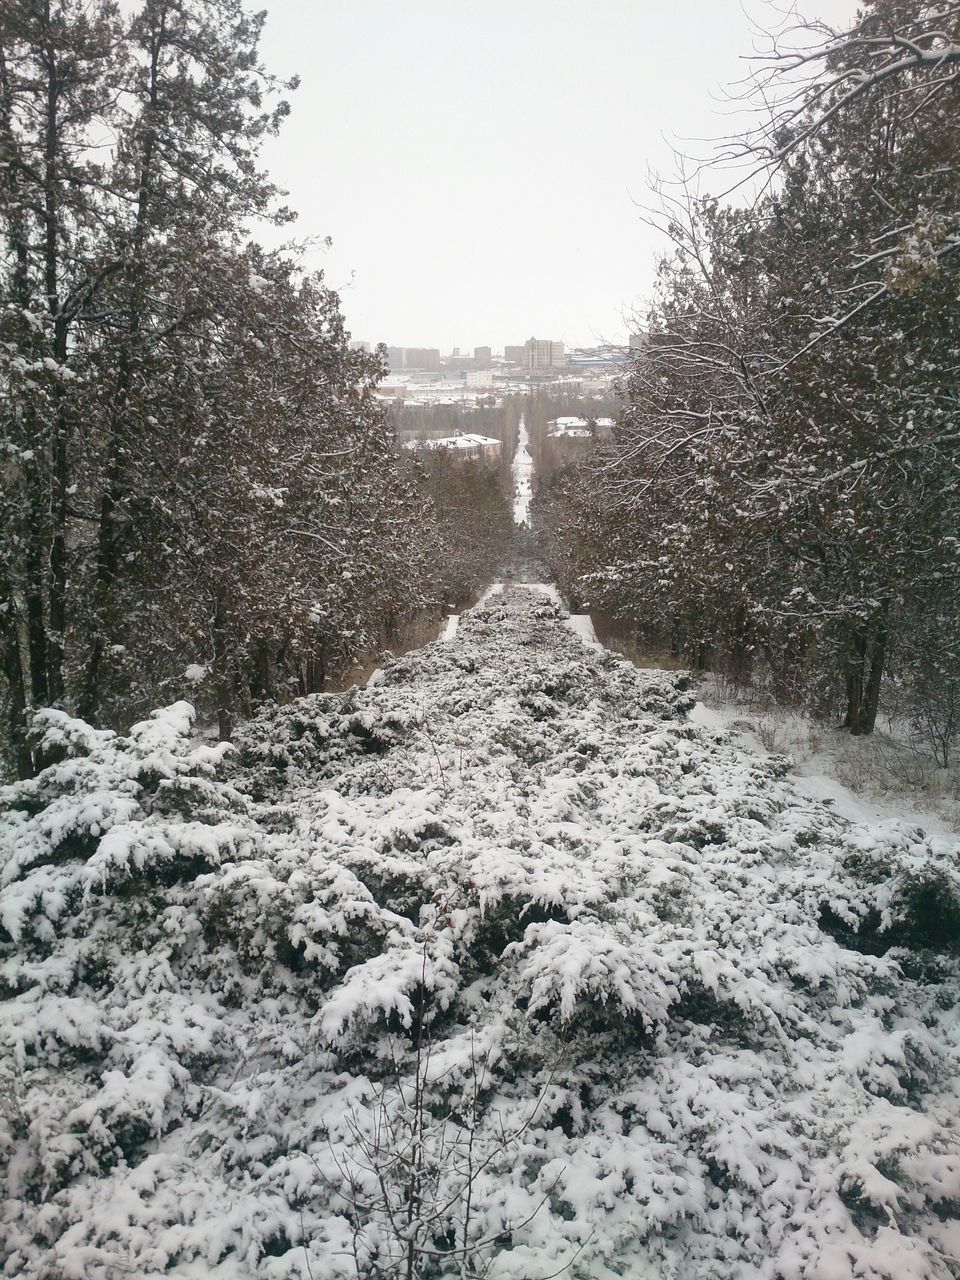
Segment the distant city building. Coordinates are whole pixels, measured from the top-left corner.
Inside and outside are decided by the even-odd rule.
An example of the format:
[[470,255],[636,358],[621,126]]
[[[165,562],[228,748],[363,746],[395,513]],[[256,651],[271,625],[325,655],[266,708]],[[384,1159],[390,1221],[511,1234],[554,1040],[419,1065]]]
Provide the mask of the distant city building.
[[422,439],[409,441],[405,444],[406,448],[417,450],[442,450],[450,453],[454,457],[462,459],[474,458],[493,464],[499,463],[503,444],[499,439],[480,435],[458,432],[454,435],[436,439]]
[[629,347],[631,351],[636,350],[641,350],[649,344],[650,339],[649,334],[643,333],[631,334],[629,338]]
[[592,439],[598,436],[608,435],[613,431],[614,421],[611,417],[602,417],[591,419],[569,416],[565,416],[550,421],[547,425],[547,435],[552,438]]
[[493,371],[490,367],[484,368],[471,369],[466,371],[466,385],[470,387],[493,387],[494,383]]
[[439,373],[441,365],[440,349],[414,348],[406,348],[405,353],[405,368]]
[[488,369],[492,361],[492,348],[489,346],[474,347],[474,360],[479,368]]
[[475,368],[475,359],[471,356],[456,353],[443,357],[441,363],[445,377],[452,377],[462,379],[467,370]]
[[509,363],[520,365],[524,365],[526,352],[525,345],[506,345],[504,349],[504,359]]
[[614,369],[626,363],[627,353],[623,347],[605,345],[592,348],[586,348],[574,350],[569,353],[567,360],[568,365],[579,368],[593,367],[599,369]]
[[441,367],[439,349],[418,348],[405,348],[389,346],[387,350],[388,361],[390,370],[396,372],[411,370],[431,372],[439,372]]
[[525,343],[523,364],[525,368],[534,372],[554,368],[565,367],[566,361],[563,342],[531,338]]

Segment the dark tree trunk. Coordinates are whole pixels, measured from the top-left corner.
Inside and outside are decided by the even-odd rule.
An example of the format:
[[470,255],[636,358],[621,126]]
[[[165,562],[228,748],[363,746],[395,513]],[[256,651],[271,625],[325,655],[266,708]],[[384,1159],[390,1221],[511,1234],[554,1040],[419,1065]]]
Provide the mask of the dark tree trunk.
[[[40,466],[42,440],[36,419],[28,412],[25,420],[16,423],[24,446],[35,455],[25,468],[25,498],[28,526],[25,530],[24,589],[27,636],[27,683],[24,678],[20,639],[15,627],[4,639],[4,666],[8,679],[14,679],[11,696],[16,700],[14,684],[19,686],[26,706],[27,697],[37,706],[49,702],[47,674],[45,619],[44,615],[46,502]],[[29,238],[23,215],[19,184],[20,171],[12,150],[5,158],[9,244],[13,264],[12,295],[25,315],[32,311],[34,302],[29,269]],[[0,103],[4,133],[12,140],[13,132],[6,63],[0,48]],[[33,334],[24,336],[24,346],[33,358],[43,354]],[[15,616],[11,598],[7,618],[11,627]],[[17,655],[14,669],[12,654]]]
[[681,661],[684,655],[685,641],[685,637],[678,623],[675,621],[671,623],[670,634],[670,657],[676,661]]
[[318,648],[316,658],[311,660],[309,664],[309,693],[317,693],[322,691],[326,682],[326,652],[325,647],[322,643]]
[[847,708],[844,724],[853,736],[866,736],[874,732],[878,712],[880,691],[888,643],[888,606],[884,605],[873,621],[871,639],[866,628],[852,632],[847,667]]
[[752,656],[749,632],[745,615],[741,612],[735,619],[729,646],[728,657],[729,674],[739,683],[744,684],[749,680],[752,669]]
[[166,40],[166,11],[161,12],[159,28],[153,33],[150,56],[148,102],[144,113],[137,207],[131,240],[131,252],[124,271],[130,294],[127,330],[120,347],[106,447],[107,461],[99,508],[95,633],[83,683],[82,703],[91,718],[96,715],[100,700],[106,622],[110,606],[110,598],[119,565],[120,530],[118,516],[124,497],[123,448],[135,362],[134,353],[142,338],[144,303],[144,267],[143,256],[149,218],[158,122],[160,55]]
[[217,712],[218,724],[218,737],[221,742],[229,741],[232,737],[233,719],[231,711],[225,707],[220,707]]
[[[50,536],[49,561],[50,572],[44,682],[47,686],[47,698],[55,701],[63,698],[63,646],[65,622],[66,515],[67,463],[66,419],[62,391],[58,390],[51,448]],[[63,313],[60,296],[60,209],[59,205],[60,99],[62,87],[53,34],[47,51],[47,88],[44,169],[44,285],[49,313],[53,322],[52,357],[59,364],[65,363],[68,347],[68,322]],[[45,15],[46,28],[52,32],[49,5]]]
[[106,644],[105,631],[110,604],[110,594],[115,581],[119,560],[119,533],[115,514],[120,500],[120,420],[126,400],[130,378],[129,362],[121,357],[109,435],[109,457],[100,500],[96,570],[96,597],[93,640],[86,664],[78,710],[83,719],[95,721],[100,706],[103,659]]
[[30,698],[34,705],[47,705],[50,700],[47,673],[47,635],[44,605],[44,531],[46,527],[41,480],[36,471],[35,462],[30,462],[27,477],[27,505],[29,526],[26,530],[25,571],[26,582],[24,589],[29,667]]
[[274,660],[268,644],[261,641],[255,652],[253,668],[250,681],[250,689],[254,703],[274,699]]
[[227,603],[222,593],[216,598],[212,628],[214,656],[214,685],[218,702],[217,712],[219,737],[221,742],[229,740],[232,734],[235,699],[235,685],[230,667],[226,621]]
[[7,733],[17,777],[21,779],[29,778],[34,772],[33,762],[27,739],[27,702],[19,634],[12,600],[8,595],[6,608],[3,612],[0,633],[4,677],[6,681],[8,706],[7,717]]
[[874,732],[878,711],[880,691],[888,641],[888,611],[885,605],[871,647],[869,672],[864,693],[862,720],[862,733],[869,734]]
[[[50,570],[48,605],[47,672],[50,701],[61,701],[64,696],[63,668],[67,619],[67,492],[69,486],[68,457],[70,425],[63,392],[58,391],[56,418],[51,462],[52,466]],[[61,316],[55,326],[54,358],[62,365],[67,357],[67,325]]]
[[847,707],[844,724],[849,730],[852,736],[860,736],[864,731],[864,696],[865,682],[864,673],[867,645],[866,634],[862,631],[855,631],[851,637],[846,667]]

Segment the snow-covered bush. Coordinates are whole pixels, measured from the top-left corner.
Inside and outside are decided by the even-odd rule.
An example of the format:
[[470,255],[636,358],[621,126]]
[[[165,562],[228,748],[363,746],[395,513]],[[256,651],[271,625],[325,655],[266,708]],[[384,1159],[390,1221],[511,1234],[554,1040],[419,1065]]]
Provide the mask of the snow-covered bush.
[[1,795],[3,1040],[13,1047],[0,1084],[0,1157],[4,1162],[1,1273],[27,1277],[222,1276],[278,1280],[404,1274],[412,1240],[418,1276],[544,1277],[567,1265],[571,1276],[945,1280],[956,1271],[952,1215],[960,1198],[956,982],[957,847],[902,824],[860,828],[793,792],[782,761],[748,755],[684,719],[691,700],[683,675],[643,671],[582,645],[544,594],[517,588],[493,596],[461,619],[456,638],[390,662],[367,688],[269,710],[238,733],[234,750],[191,747],[189,708],[177,703],[121,739],[54,715],[46,730],[67,755],[38,778]]

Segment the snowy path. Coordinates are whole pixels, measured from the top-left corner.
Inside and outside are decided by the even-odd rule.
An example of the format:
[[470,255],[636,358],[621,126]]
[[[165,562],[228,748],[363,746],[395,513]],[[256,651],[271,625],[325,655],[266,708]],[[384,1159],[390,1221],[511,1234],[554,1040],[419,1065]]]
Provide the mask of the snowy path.
[[525,417],[521,417],[518,436],[518,441],[512,464],[512,474],[515,488],[514,511],[514,522],[518,525],[529,525],[529,511],[532,494],[532,482],[534,465],[532,456],[529,451],[529,437]]
[[[271,709],[239,733],[236,756],[189,745],[190,709],[178,703],[122,739],[104,738],[52,711],[53,736],[77,754],[7,795],[0,823],[3,858],[0,1042],[15,1046],[14,1063],[0,1081],[15,1106],[0,1107],[0,1274],[32,1279],[163,1275],[195,1280],[340,1280],[397,1275],[408,1244],[409,1149],[424,1153],[413,1238],[424,1262],[466,1234],[472,1273],[508,1280],[540,1280],[568,1264],[571,1280],[949,1279],[956,1256],[958,1041],[951,921],[960,920],[957,846],[903,824],[853,825],[794,789],[780,760],[760,758],[686,719],[694,700],[679,674],[636,670],[566,617],[551,587],[494,587],[446,639],[388,662],[369,687]],[[429,1048],[418,1072],[415,1045],[421,1015]],[[429,1274],[459,1276],[457,1256]]]

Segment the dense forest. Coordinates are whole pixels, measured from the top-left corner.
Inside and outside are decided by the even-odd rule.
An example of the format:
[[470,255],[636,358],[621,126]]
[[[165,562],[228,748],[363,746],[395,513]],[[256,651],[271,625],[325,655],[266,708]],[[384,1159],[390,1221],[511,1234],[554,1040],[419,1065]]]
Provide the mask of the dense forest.
[[[121,724],[185,690],[229,732],[232,716],[274,696],[312,692],[355,659],[392,643],[410,619],[464,593],[456,557],[469,547],[449,520],[444,485],[400,449],[373,390],[386,369],[380,355],[350,349],[337,295],[294,249],[268,252],[249,237],[249,227],[290,222],[293,216],[257,161],[262,143],[283,121],[292,84],[279,84],[262,66],[256,52],[264,15],[249,15],[236,0],[147,0],[123,11],[109,0],[19,0],[0,12],[0,216],[3,232],[0,380],[3,465],[0,504],[0,632],[6,766],[25,777],[40,762],[28,737],[32,708],[61,703],[97,724]],[[509,517],[507,499],[487,486],[491,521]]]
[[750,133],[725,145],[727,199],[702,198],[696,179],[663,187],[651,216],[668,242],[648,320],[649,341],[634,357],[622,388],[624,403],[614,440],[542,493],[540,516],[553,532],[552,560],[566,592],[618,618],[651,647],[687,663],[764,681],[777,697],[865,734],[873,730],[880,706],[910,720],[945,764],[960,725],[960,440],[957,429],[960,319],[956,301],[960,196],[960,14],[956,6],[870,0],[852,32],[825,42],[811,26],[793,52],[774,46],[751,89],[774,104]]

